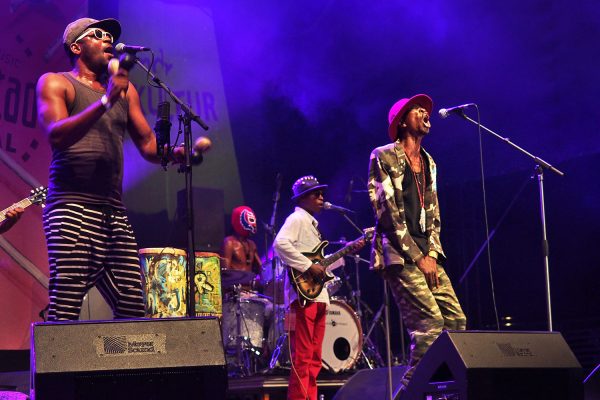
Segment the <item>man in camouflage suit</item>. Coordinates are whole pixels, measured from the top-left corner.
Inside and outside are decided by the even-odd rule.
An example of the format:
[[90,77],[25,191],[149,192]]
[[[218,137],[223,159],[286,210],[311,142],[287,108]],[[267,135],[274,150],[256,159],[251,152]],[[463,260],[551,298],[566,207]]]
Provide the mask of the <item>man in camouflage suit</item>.
[[441,264],[445,257],[440,240],[440,218],[436,182],[436,166],[432,158],[421,146],[421,141],[430,131],[430,116],[433,106],[431,97],[421,94],[408,99],[401,99],[392,106],[388,115],[389,125],[388,132],[392,143],[373,149],[370,158],[368,188],[370,200],[376,216],[376,233],[372,242],[371,267],[380,272],[389,284],[411,338],[410,358],[409,367],[401,380],[405,388],[418,362],[432,343],[444,329],[461,330],[466,329],[466,319],[449,279]]

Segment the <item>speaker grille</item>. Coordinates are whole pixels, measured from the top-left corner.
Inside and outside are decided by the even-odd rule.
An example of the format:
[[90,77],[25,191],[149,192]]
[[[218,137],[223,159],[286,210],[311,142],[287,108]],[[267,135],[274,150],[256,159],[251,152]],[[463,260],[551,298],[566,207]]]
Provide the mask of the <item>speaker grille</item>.
[[107,321],[34,324],[33,331],[35,369],[39,373],[77,372],[136,369],[190,367],[212,365],[224,365],[220,328],[217,319],[165,319],[159,320]]

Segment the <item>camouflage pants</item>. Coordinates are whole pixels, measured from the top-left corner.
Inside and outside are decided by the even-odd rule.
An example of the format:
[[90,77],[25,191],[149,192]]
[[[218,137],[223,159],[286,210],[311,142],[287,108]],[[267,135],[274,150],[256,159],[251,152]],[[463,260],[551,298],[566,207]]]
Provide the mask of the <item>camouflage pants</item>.
[[431,290],[427,285],[424,274],[413,263],[405,265],[392,265],[385,268],[383,276],[389,284],[395,300],[401,312],[404,324],[409,333],[411,339],[409,367],[402,378],[402,384],[407,385],[413,374],[415,368],[419,361],[436,338],[441,334],[442,330],[466,330],[466,319],[448,276],[442,266],[438,264],[437,269],[439,281],[439,288]]

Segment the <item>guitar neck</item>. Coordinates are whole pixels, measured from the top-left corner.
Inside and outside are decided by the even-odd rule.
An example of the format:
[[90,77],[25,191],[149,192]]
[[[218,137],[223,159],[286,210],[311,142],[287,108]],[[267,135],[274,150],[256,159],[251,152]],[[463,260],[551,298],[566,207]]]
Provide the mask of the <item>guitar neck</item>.
[[5,209],[1,211],[0,212],[0,223],[4,221],[6,218],[6,213],[10,210],[17,207],[26,208],[32,204],[33,204],[29,198],[26,198],[22,200]]
[[345,256],[355,251],[355,247],[359,241],[364,240],[361,238],[347,244],[344,248],[343,248],[334,253],[326,258],[320,261],[320,264],[327,267],[336,261]]

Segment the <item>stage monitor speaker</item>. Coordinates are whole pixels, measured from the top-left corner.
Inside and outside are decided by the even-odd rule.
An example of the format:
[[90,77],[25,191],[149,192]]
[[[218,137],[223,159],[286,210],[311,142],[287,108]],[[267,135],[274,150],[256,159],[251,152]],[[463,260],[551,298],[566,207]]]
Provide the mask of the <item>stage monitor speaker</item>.
[[600,364],[595,367],[593,371],[585,378],[584,382],[584,386],[585,400],[600,400]]
[[581,400],[583,396],[582,373],[581,366],[559,332],[514,332],[446,331],[441,334],[426,353],[416,368],[405,394],[399,396],[399,400],[436,400],[440,399],[467,400],[530,400],[534,399],[555,400]]
[[227,375],[219,321],[215,318],[104,321],[44,323],[32,324],[32,344],[31,361],[32,393],[37,400],[79,399],[84,400],[115,400],[188,398],[201,399],[225,399]]
[[[388,368],[377,368],[375,369],[368,369],[360,370],[353,375],[336,393],[332,400],[364,400],[367,398],[375,400],[384,399],[388,399],[389,395],[387,391],[388,381]],[[400,380],[404,373],[407,367],[403,366],[396,366],[392,368],[392,393],[396,393],[396,390],[400,384]]]

